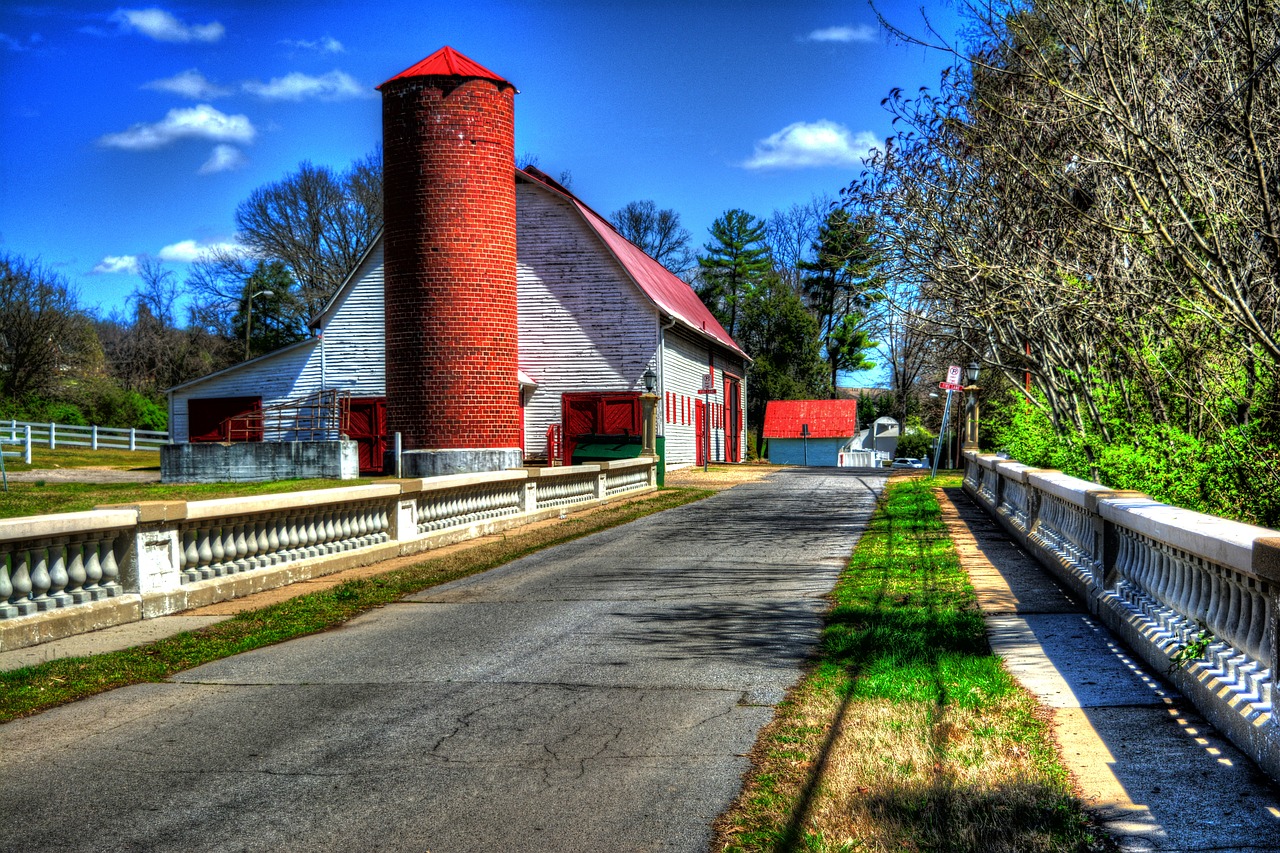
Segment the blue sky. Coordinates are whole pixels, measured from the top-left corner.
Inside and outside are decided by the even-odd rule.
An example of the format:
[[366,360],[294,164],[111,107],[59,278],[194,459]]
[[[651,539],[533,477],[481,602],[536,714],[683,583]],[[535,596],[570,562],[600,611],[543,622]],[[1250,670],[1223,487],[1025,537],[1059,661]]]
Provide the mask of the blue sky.
[[[143,254],[164,260],[180,277],[203,248],[234,241],[234,207],[256,187],[284,176],[305,160],[341,168],[372,150],[380,138],[380,100],[373,87],[447,44],[516,84],[516,149],[553,175],[568,169],[577,195],[604,215],[638,198],[677,210],[700,246],[713,219],[728,208],[741,207],[761,217],[822,192],[834,196],[860,171],[859,155],[892,131],[880,103],[891,87],[934,86],[947,57],[887,42],[870,7],[860,2],[733,2],[590,0],[252,3],[228,2],[120,6],[81,2],[0,5],[0,251],[40,259],[64,275],[90,309],[123,308],[138,283],[132,264]],[[923,30],[919,1],[878,3],[887,18],[916,33]],[[949,5],[924,3],[931,21],[946,33],[956,29]]]

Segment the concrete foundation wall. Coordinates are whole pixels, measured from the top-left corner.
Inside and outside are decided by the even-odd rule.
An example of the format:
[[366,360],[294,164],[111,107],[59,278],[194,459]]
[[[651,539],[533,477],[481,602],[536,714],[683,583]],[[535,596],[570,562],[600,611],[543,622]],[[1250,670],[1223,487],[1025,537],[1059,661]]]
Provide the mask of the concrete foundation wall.
[[523,452],[517,448],[502,449],[454,449],[406,451],[402,453],[400,473],[401,477],[434,477],[448,475],[504,471],[521,467],[523,463]]
[[[838,438],[832,439],[812,438],[807,441],[807,465],[812,466],[827,466],[834,467],[839,464],[839,449],[848,442],[849,438]],[[774,464],[805,465],[806,454],[804,441],[800,439],[790,439],[770,438],[768,442],[768,453],[769,461]]]
[[177,444],[161,447],[161,464],[162,482],[251,482],[290,479],[356,479],[359,475],[358,446],[353,440],[313,442],[249,442],[226,445],[214,443]]

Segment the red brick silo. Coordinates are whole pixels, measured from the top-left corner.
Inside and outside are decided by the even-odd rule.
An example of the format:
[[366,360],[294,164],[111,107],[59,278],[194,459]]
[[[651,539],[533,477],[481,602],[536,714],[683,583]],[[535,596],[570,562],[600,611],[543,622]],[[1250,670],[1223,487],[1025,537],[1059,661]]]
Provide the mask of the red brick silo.
[[383,100],[386,394],[388,433],[400,432],[406,453],[406,477],[504,468],[521,465],[522,427],[518,370],[514,153],[514,87],[507,81],[446,46],[379,86]]

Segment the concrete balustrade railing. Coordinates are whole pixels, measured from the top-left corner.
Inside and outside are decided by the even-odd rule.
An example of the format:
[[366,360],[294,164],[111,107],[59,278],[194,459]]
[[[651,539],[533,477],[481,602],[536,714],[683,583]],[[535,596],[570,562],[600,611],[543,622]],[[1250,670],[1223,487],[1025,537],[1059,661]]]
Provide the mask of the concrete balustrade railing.
[[218,500],[147,502],[83,512],[0,520],[0,650],[18,648],[112,625],[177,612],[349,568],[417,552],[538,520],[656,490],[656,466],[649,458],[584,465],[380,482],[341,488]]
[[1115,490],[1057,472],[1031,468],[1015,461],[966,452],[964,489],[1151,666],[1168,676],[1207,718],[1274,777],[1280,780],[1280,721],[1273,708],[1278,657],[1277,617],[1280,611],[1280,532],[1165,505],[1139,493]]

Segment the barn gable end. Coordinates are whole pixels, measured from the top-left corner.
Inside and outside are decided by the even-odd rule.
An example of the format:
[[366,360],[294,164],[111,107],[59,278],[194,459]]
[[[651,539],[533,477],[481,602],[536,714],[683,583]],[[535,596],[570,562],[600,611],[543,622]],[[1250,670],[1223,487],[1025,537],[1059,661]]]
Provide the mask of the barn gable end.
[[517,185],[517,270],[519,301],[520,366],[540,385],[525,405],[526,455],[545,455],[547,427],[561,420],[561,394],[569,392],[642,391],[645,368],[657,368],[658,312],[631,282],[615,259],[601,248],[600,243],[565,200],[523,180]]

